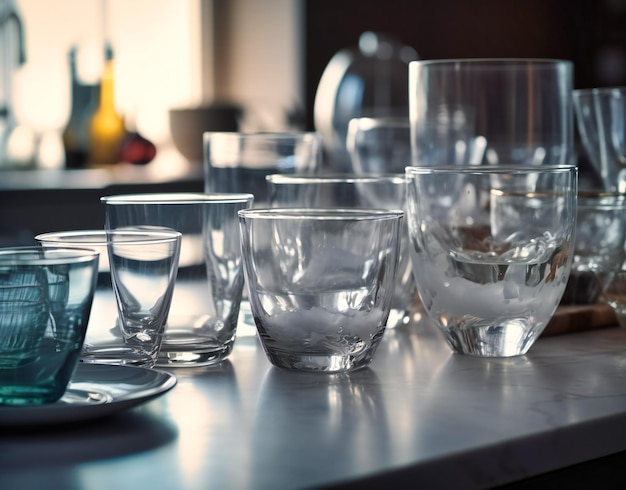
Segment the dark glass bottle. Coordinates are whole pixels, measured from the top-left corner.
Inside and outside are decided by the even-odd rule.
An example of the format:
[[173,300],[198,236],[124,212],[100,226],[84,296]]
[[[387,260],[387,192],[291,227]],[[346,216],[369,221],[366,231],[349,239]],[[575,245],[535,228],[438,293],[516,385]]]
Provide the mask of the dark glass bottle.
[[78,169],[87,167],[89,155],[89,122],[94,109],[98,104],[100,84],[85,84],[80,81],[77,71],[77,47],[71,47],[69,54],[69,62],[71,82],[71,109],[70,116],[62,135],[65,157],[65,167],[69,169]]

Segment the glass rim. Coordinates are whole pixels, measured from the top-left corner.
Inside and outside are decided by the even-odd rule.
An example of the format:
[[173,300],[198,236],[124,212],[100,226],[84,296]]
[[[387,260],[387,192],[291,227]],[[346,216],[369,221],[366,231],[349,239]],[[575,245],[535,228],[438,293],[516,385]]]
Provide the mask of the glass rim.
[[203,132],[203,139],[205,142],[212,138],[231,140],[241,140],[245,139],[249,140],[272,141],[303,139],[313,139],[321,141],[322,137],[321,133],[318,131],[287,131],[262,131],[240,132],[216,131],[207,131]]
[[574,98],[579,98],[595,96],[599,95],[602,96],[613,96],[617,94],[621,96],[626,95],[626,86],[614,86],[610,87],[597,87],[591,88],[577,89],[573,90],[573,94]]
[[537,165],[533,166],[525,165],[457,165],[429,166],[409,166],[405,167],[405,172],[406,176],[413,175],[452,174],[458,173],[470,175],[487,174],[493,175],[504,174],[510,174],[523,175],[541,173],[547,174],[552,173],[558,174],[573,173],[577,171],[576,165],[565,165]]
[[585,189],[579,189],[577,194],[579,198],[584,199],[610,198],[615,198],[622,199],[626,200],[626,194],[618,191],[595,190]]
[[112,243],[130,245],[143,245],[147,243],[155,244],[172,242],[181,240],[182,235],[179,231],[162,227],[152,229],[136,227],[137,228],[130,228],[106,230],[85,230],[49,232],[39,234],[35,236],[35,240],[48,244],[57,243],[61,246],[65,246],[69,243],[82,245],[86,247],[90,245],[94,246],[104,246]]
[[365,183],[388,182],[402,184],[406,182],[405,174],[400,173],[370,174],[356,174],[340,173],[316,175],[312,174],[282,174],[277,173],[265,175],[266,182],[274,184],[297,184],[304,183],[308,184],[315,183],[333,183],[337,184],[346,183]]
[[99,257],[99,252],[87,247],[71,247],[61,246],[43,247],[39,245],[31,246],[7,247],[0,248],[0,266],[15,265],[58,265],[70,263],[81,263],[93,261]]
[[513,68],[517,69],[527,67],[531,65],[535,68],[551,68],[563,66],[573,69],[573,62],[569,60],[556,58],[525,58],[503,57],[498,57],[494,58],[458,58],[444,59],[414,60],[408,64],[413,66],[438,67],[457,67],[462,66],[474,69],[491,69],[495,68],[504,69],[509,69]]
[[626,194],[615,191],[599,191],[581,190],[579,189],[577,196],[578,206],[579,210],[595,209],[602,210],[626,210]]
[[298,220],[307,219],[319,221],[366,221],[373,220],[377,221],[402,218],[404,214],[403,210],[375,209],[358,209],[354,208],[346,209],[338,208],[334,209],[326,208],[258,208],[238,211],[239,217],[243,219],[284,220]]
[[398,116],[368,116],[354,117],[350,119],[348,124],[354,126],[358,126],[358,128],[367,130],[381,127],[386,128],[405,128],[410,129],[410,119],[408,115],[406,117]]
[[173,193],[155,193],[133,194],[126,194],[103,196],[100,199],[101,203],[113,205],[144,204],[183,205],[211,203],[244,203],[254,199],[253,194],[247,193],[190,193],[177,192]]

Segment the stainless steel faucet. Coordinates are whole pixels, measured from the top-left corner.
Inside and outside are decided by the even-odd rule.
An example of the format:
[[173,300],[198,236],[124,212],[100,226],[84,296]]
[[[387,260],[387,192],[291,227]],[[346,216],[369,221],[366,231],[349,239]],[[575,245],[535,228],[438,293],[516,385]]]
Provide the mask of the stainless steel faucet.
[[14,0],[0,0],[0,167],[4,167],[11,160],[8,149],[10,136],[17,126],[12,104],[13,100],[12,80],[14,69],[25,63],[26,57],[25,40],[23,23]]
[[13,21],[17,31],[18,45],[18,55],[17,60],[19,65],[25,63],[26,59],[26,55],[24,33],[22,21],[16,9],[13,7],[12,9],[8,9],[4,12],[0,12],[0,29],[4,28],[7,23]]
[[[12,118],[11,108],[12,88],[11,78],[14,67],[23,65],[26,60],[25,40],[23,24],[22,20],[15,5],[12,0],[0,0],[0,70],[2,74],[2,78],[0,88],[0,117],[4,117],[7,121]],[[15,37],[11,38],[12,33],[10,30],[13,25]],[[13,52],[17,48],[17,53]]]

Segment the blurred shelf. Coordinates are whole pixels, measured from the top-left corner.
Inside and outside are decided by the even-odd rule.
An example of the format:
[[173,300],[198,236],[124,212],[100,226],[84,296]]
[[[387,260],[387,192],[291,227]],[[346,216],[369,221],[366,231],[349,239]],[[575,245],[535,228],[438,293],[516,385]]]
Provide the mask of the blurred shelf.
[[185,162],[179,154],[161,152],[155,160],[144,166],[136,166],[128,164],[119,164],[106,168],[75,170],[0,170],[0,246],[30,245],[36,233],[77,229],[98,229],[104,227],[104,213],[100,198],[105,195],[156,192],[202,192],[204,188],[202,164]]
[[155,160],[146,165],[134,165],[122,163],[100,168],[67,170],[63,169],[34,169],[18,170],[12,169],[0,170],[0,192],[5,191],[68,189],[102,189],[117,185],[146,184],[160,184],[187,181],[199,182],[203,180],[202,165],[198,163],[190,163],[179,155],[175,150],[165,151],[160,150]]

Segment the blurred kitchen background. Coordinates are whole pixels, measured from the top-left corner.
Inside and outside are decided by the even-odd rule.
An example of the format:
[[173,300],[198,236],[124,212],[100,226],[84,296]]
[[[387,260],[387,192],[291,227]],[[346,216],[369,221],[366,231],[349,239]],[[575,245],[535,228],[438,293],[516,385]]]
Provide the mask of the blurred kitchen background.
[[[44,0],[0,0],[0,46],[2,50],[2,89],[0,93],[0,107],[5,108],[4,117],[20,128],[4,157],[4,166],[58,168],[64,166],[61,136],[70,119],[72,108],[72,85],[69,53],[75,52],[76,73],[81,84],[96,85],[102,81],[105,58],[105,44],[109,44],[113,53],[115,107],[126,123],[156,145],[158,151],[176,159],[176,152],[168,152],[172,144],[169,116],[170,109],[195,107],[217,103],[236,103],[247,107],[249,124],[260,128],[284,126],[284,114],[302,101],[298,68],[300,3],[288,1],[132,0],[62,0],[51,2]],[[94,101],[84,100],[85,106]]]
[[[314,113],[315,100],[321,77],[338,52],[358,54],[363,32],[372,32],[399,43],[419,58],[516,57],[561,58],[575,62],[575,88],[626,84],[626,0],[369,0],[54,0],[0,0],[0,243],[22,241],[32,233],[58,228],[99,227],[101,209],[96,197],[107,193],[155,190],[202,190],[201,135],[204,130],[251,130],[316,129]],[[99,130],[102,141],[117,141],[115,154],[104,154],[83,146]],[[48,205],[46,216],[42,217],[42,205]]]

